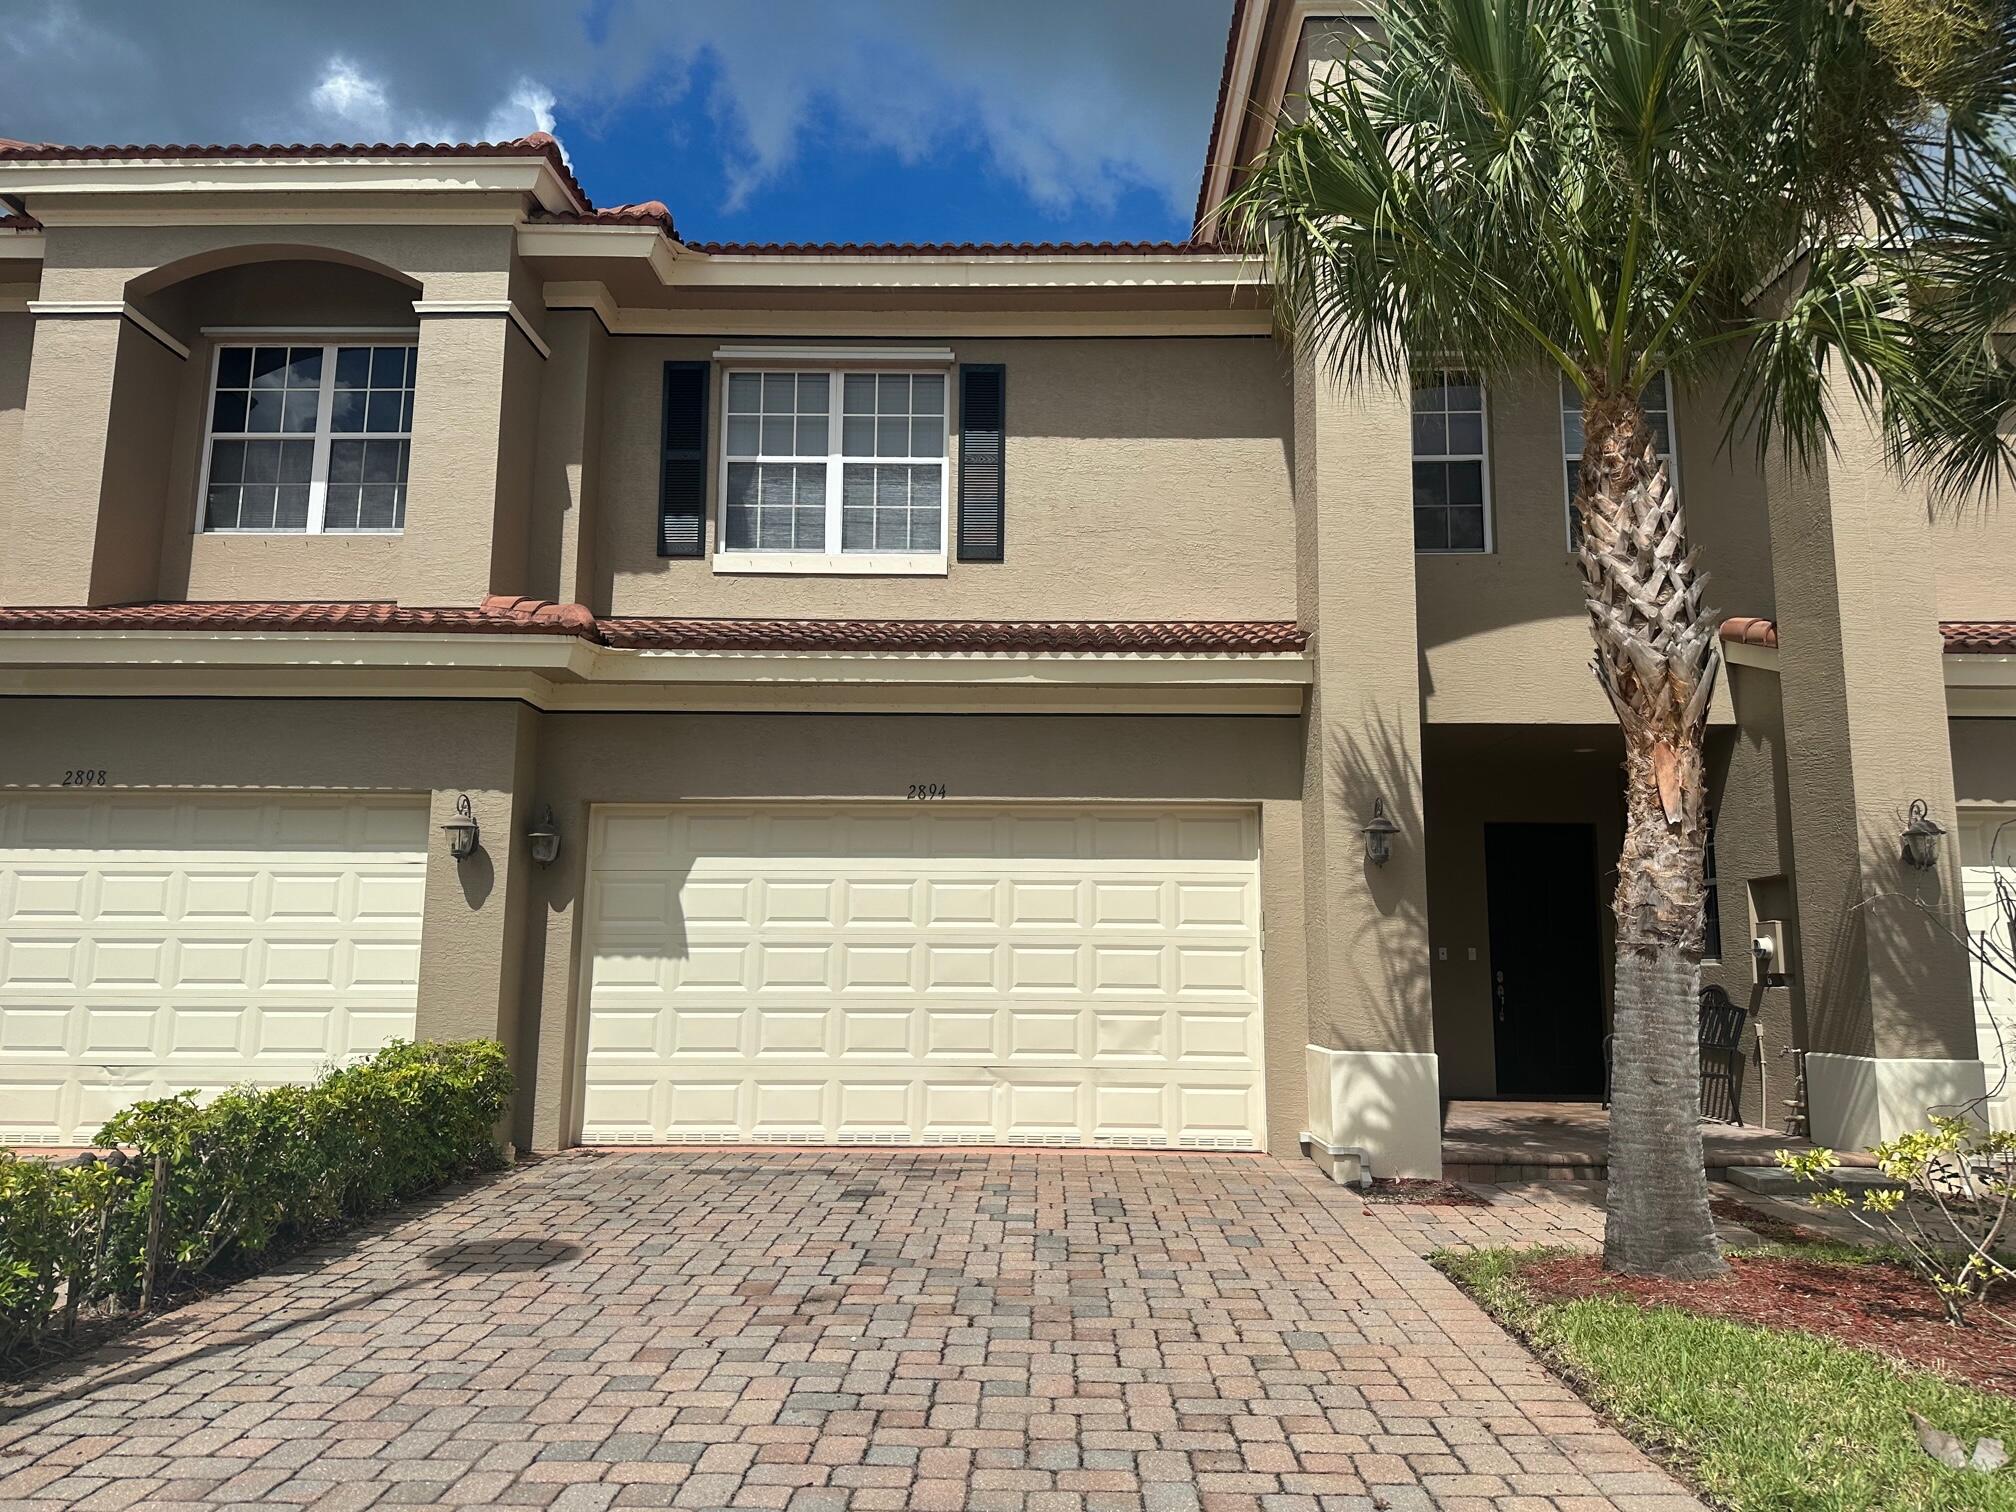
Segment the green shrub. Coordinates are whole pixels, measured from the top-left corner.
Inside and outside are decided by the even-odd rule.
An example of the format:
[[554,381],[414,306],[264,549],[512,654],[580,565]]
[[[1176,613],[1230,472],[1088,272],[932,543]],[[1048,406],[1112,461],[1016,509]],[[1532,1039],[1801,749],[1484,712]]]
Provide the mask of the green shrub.
[[131,1161],[72,1166],[0,1155],[0,1361],[25,1355],[84,1305],[131,1302],[142,1290],[157,1163],[163,1167],[156,1288],[224,1267],[248,1265],[272,1249],[356,1220],[499,1161],[494,1131],[510,1100],[511,1079],[502,1047],[491,1041],[419,1044],[394,1042],[363,1063],[326,1070],[313,1084],[233,1089],[201,1106],[188,1094],[132,1105],[100,1129],[98,1146],[135,1152]]

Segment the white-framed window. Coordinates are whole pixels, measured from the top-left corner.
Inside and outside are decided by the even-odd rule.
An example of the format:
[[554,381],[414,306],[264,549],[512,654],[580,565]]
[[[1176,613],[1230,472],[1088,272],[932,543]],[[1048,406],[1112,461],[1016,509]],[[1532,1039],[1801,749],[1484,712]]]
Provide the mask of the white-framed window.
[[1480,553],[1492,550],[1490,510],[1486,395],[1480,378],[1458,370],[1441,370],[1412,392],[1412,424],[1414,536],[1417,553]]
[[[1581,520],[1574,506],[1584,442],[1581,395],[1564,375],[1561,380],[1561,419],[1564,454],[1565,500],[1567,541],[1570,552],[1580,549]],[[1667,463],[1670,488],[1679,488],[1677,454],[1674,443],[1673,412],[1670,386],[1665,371],[1654,374],[1641,392],[1641,402],[1653,431],[1659,457]]]
[[866,371],[836,369],[727,370],[724,380],[716,567],[717,571],[942,572],[946,561],[948,375],[942,371]]
[[198,528],[213,532],[346,533],[397,532],[404,527],[417,350],[410,338],[313,343],[279,339],[218,345],[214,352]]

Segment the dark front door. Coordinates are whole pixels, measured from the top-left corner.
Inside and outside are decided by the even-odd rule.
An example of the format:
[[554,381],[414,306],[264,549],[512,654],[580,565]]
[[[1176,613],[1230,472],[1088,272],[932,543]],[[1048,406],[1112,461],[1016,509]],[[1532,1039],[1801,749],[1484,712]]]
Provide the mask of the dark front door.
[[1595,828],[1585,824],[1506,823],[1485,825],[1485,851],[1497,1089],[1500,1096],[1591,1096],[1603,1093],[1603,1012],[1600,923]]

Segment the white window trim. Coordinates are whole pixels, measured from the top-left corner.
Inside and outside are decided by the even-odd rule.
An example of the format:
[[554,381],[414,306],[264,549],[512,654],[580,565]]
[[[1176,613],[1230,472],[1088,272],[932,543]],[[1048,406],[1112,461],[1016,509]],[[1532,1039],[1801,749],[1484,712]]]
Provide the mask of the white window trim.
[[[1414,548],[1417,556],[1477,557],[1495,554],[1495,516],[1491,453],[1491,403],[1489,386],[1482,374],[1460,366],[1437,368],[1445,376],[1471,377],[1479,388],[1482,440],[1480,453],[1421,454],[1414,451],[1412,440],[1412,390],[1409,391],[1409,435],[1410,491],[1412,463],[1424,461],[1477,461],[1481,463],[1483,528],[1484,538],[1482,548]],[[1412,523],[1410,502],[1409,529]]]
[[[1567,484],[1567,464],[1580,461],[1580,452],[1569,452],[1566,424],[1568,413],[1567,397],[1562,391],[1568,380],[1561,378],[1557,384],[1557,415],[1560,431],[1562,458],[1561,474],[1564,487],[1564,544],[1570,556],[1580,553],[1575,538],[1574,497]],[[1669,489],[1677,491],[1680,485],[1679,438],[1676,385],[1670,373],[1661,369],[1665,381],[1668,451],[1660,454],[1668,463]]]
[[[713,571],[722,574],[812,574],[904,576],[946,576],[949,571],[949,545],[953,515],[951,491],[953,475],[949,453],[950,421],[954,400],[952,375],[936,362],[926,360],[905,368],[770,363],[720,368],[717,422]],[[936,462],[940,469],[941,546],[934,552],[887,553],[727,551],[719,546],[725,532],[729,457],[727,393],[733,375],[783,371],[824,374],[829,381],[825,538],[831,544],[841,540],[844,466],[848,463],[898,462],[912,466]],[[935,458],[848,458],[842,454],[845,380],[850,376],[884,376],[899,371],[911,374],[936,373],[946,380],[939,456]],[[817,461],[812,457],[759,456],[735,457],[733,461],[804,465]]]
[[[404,526],[325,530],[324,525],[332,434],[335,354],[337,347],[389,345],[417,346],[417,331],[396,329],[336,330],[317,328],[313,333],[285,334],[270,328],[242,336],[221,337],[223,328],[216,328],[221,338],[212,342],[209,374],[204,395],[203,433],[193,532],[198,535],[253,537],[371,537],[404,535]],[[324,352],[318,402],[317,429],[310,438],[299,432],[221,433],[214,432],[218,379],[223,349],[262,345],[320,346]],[[307,523],[299,530],[270,527],[208,527],[207,497],[214,442],[222,440],[313,440]],[[408,441],[410,453],[411,429],[400,432],[374,432],[361,439]],[[342,439],[359,439],[346,432]]]

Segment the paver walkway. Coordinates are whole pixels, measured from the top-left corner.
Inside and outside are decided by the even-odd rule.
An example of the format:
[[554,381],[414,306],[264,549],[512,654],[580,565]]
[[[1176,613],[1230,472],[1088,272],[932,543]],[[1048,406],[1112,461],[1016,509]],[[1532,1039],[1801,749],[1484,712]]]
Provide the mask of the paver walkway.
[[1698,1504],[1554,1380],[1419,1257],[1414,1240],[1308,1167],[1259,1157],[1030,1152],[735,1151],[560,1156],[434,1201],[174,1313],[0,1407],[0,1503],[8,1507],[426,1506],[854,1508],[1287,1512],[1495,1508],[1675,1512]]

